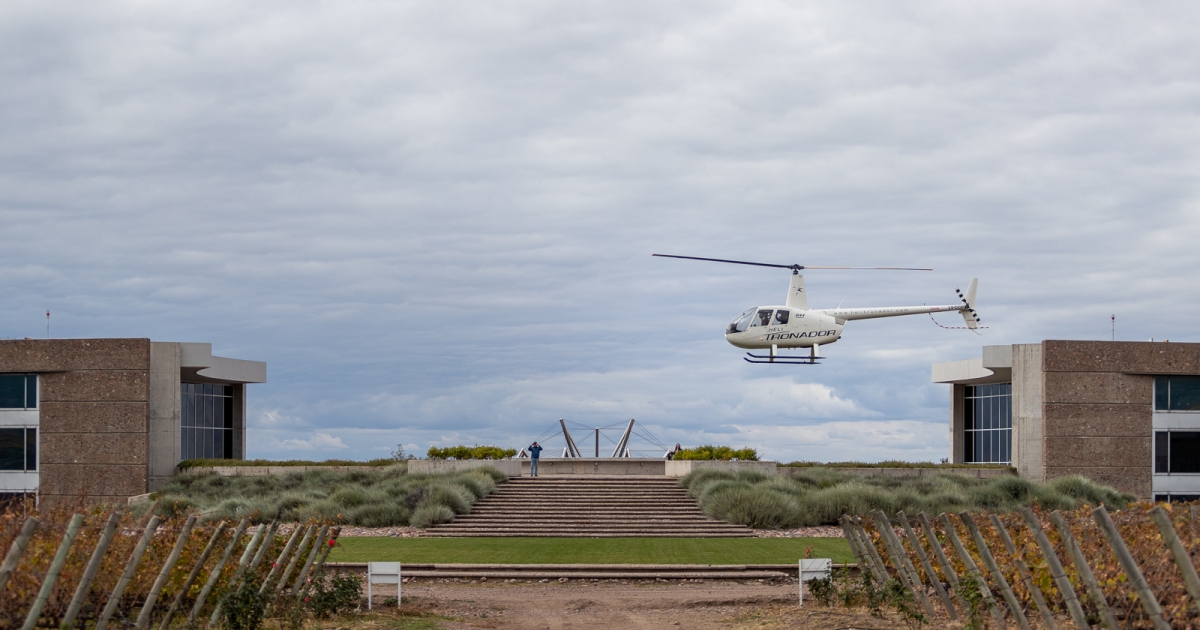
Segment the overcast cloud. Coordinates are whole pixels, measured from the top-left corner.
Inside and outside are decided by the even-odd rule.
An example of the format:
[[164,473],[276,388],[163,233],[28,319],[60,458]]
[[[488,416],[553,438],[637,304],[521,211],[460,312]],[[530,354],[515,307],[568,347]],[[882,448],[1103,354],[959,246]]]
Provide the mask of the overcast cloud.
[[[0,338],[44,337],[44,311],[52,310],[55,337],[128,336],[213,343],[218,355],[268,361],[270,383],[250,387],[250,457],[367,458],[458,443],[521,446],[563,417],[594,427],[637,417],[664,443],[749,445],[782,460],[926,459],[947,455],[947,386],[929,384],[929,364],[979,356],[980,345],[1108,337],[1113,313],[1119,339],[1197,341],[1200,135],[1200,6],[1186,2],[498,2],[4,3],[0,8]],[[787,271],[651,258],[654,252],[805,264],[929,266],[934,273],[811,272],[806,278],[814,307],[952,303],[954,287],[979,276],[982,335],[938,328],[926,316],[851,323],[822,366],[749,366],[721,335],[724,322],[747,307],[783,300]]]

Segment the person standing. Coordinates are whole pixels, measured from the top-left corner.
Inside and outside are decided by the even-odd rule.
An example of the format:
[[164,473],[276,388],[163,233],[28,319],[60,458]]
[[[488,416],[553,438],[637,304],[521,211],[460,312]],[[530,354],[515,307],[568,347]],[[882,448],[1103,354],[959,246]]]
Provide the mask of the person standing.
[[540,452],[544,449],[535,441],[527,450],[530,456],[530,469],[531,477],[535,477],[538,476],[538,467]]

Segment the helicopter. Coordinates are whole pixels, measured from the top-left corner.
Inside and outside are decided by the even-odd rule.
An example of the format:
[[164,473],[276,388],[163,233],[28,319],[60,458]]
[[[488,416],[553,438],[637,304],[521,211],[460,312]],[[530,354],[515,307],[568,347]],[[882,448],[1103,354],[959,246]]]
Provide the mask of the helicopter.
[[[758,306],[747,309],[730,321],[725,329],[725,337],[730,344],[743,349],[769,349],[769,355],[748,353],[744,359],[751,363],[814,364],[826,357],[819,356],[819,347],[839,341],[847,321],[920,314],[957,311],[963,318],[968,329],[976,330],[981,322],[975,308],[978,278],[972,279],[965,294],[955,287],[960,303],[952,305],[860,308],[809,309],[802,270],[808,269],[831,270],[866,270],[933,271],[927,268],[820,266],[788,265],[652,253],[652,256],[787,269],[792,273],[785,305]],[[782,355],[779,349],[810,348],[809,355]]]

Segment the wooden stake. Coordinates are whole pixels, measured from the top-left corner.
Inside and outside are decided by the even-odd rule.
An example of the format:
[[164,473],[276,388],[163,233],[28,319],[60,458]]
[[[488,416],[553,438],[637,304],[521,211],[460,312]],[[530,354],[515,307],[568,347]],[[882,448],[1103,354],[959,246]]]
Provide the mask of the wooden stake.
[[65,615],[60,623],[60,627],[72,627],[91,589],[92,584],[103,562],[104,557],[114,537],[120,521],[120,513],[114,512],[110,516],[87,566]]
[[1137,592],[1143,606],[1157,630],[1170,630],[1171,626],[1163,619],[1163,612],[1157,596],[1151,589],[1142,572],[1121,536],[1119,531],[1104,506],[1100,505],[1092,511],[1093,517],[1121,565],[1126,575]]
[[0,590],[1,592],[19,563],[20,560],[40,522],[35,518],[29,516],[25,521],[19,534],[12,543],[3,563],[0,567]]
[[973,539],[982,560],[991,573],[993,580],[998,586],[1011,612],[1022,630],[1031,630],[1028,620],[1024,613],[1021,603],[1017,599],[1003,573],[1000,569],[975,522],[968,512],[963,511],[957,515],[963,521]]
[[881,585],[885,583],[890,579],[890,575],[870,536],[862,525],[861,519],[852,516],[852,520],[863,544],[882,578],[879,583]]
[[152,515],[148,522],[142,537],[139,541],[126,565],[125,569],[112,593],[102,614],[93,630],[104,630],[118,606],[125,590],[135,574],[139,563],[161,521],[160,516]]
[[903,511],[899,511],[897,515],[911,546],[912,546],[925,573],[934,587],[946,610],[951,620],[957,620],[957,612],[949,595],[938,578],[931,565],[920,541],[911,527],[910,523]]
[[1161,506],[1156,506],[1149,513],[1151,518],[1156,524],[1168,549],[1171,553],[1184,578],[1189,594],[1192,598],[1194,603],[1200,611],[1200,579],[1188,552],[1181,542],[1171,518]]
[[280,594],[299,559],[306,549],[314,534],[316,529],[316,525],[310,525],[306,530],[305,534],[298,546],[295,550],[286,568],[281,574],[274,591],[276,597]]
[[[256,548],[263,539],[266,532],[266,528],[260,526],[247,545],[240,559],[235,573],[228,583],[227,593],[231,593],[239,588],[242,582],[242,579],[251,558]],[[215,606],[209,620],[209,627],[215,627],[218,623],[225,599],[224,596]]]
[[1029,592],[1049,630],[1057,630],[1057,624],[1052,612],[1046,603],[1042,592],[1038,586],[1034,583],[1032,574],[1008,533],[1003,523],[996,514],[991,514],[990,519],[1001,539],[1026,588]]
[[938,517],[942,522],[949,540],[966,567],[968,572],[975,581],[984,600],[999,628],[1006,628],[1007,624],[1003,612],[987,584],[986,580],[971,556],[959,538],[948,515],[944,513]]
[[253,573],[257,568],[265,556],[268,549],[275,538],[275,533],[279,522],[274,521],[267,527],[267,531],[262,542],[257,551],[247,571],[249,573]]
[[878,584],[887,581],[879,574],[877,568],[867,553],[861,541],[853,524],[848,516],[843,515],[841,519],[844,533],[858,562],[860,570],[864,571],[868,571]]
[[307,559],[297,575],[290,592],[295,593],[299,592],[300,588],[307,576],[309,570],[315,560],[324,540],[329,528],[329,525],[323,525],[314,539],[312,547]]
[[1051,521],[1055,526],[1080,576],[1086,587],[1090,597],[1100,613],[1104,624],[1112,630],[1119,630],[1119,625],[1108,604],[1103,592],[1098,583],[1069,527],[1058,510],[1049,515]]
[[1046,535],[1031,508],[1023,508],[1020,512],[1040,548],[1052,576],[1076,627],[1080,630],[1088,630],[1090,626],[1074,589],[1058,557],[1055,549]]
[[336,540],[340,534],[341,528],[333,528],[331,538],[326,544],[322,539],[322,551],[312,572],[312,577],[300,590],[296,597],[298,601],[311,587],[312,583],[319,579],[327,557],[332,549]]
[[83,522],[83,515],[75,514],[69,522],[61,542],[47,572],[33,604],[27,614],[22,630],[34,630],[40,616],[57,581],[75,538]]
[[920,512],[917,517],[930,544],[933,552],[951,589],[951,593],[954,599],[958,601],[959,605],[966,608],[967,604],[958,594],[959,580],[952,566],[943,552],[942,544],[938,539],[927,514]]
[[191,514],[187,519],[171,552],[163,566],[144,603],[135,624],[136,630],[143,630],[148,627],[153,610],[159,596],[180,556],[183,548],[186,544],[197,517]]
[[925,594],[922,583],[915,569],[909,560],[901,542],[896,535],[887,516],[881,511],[875,511],[870,514],[875,520],[885,547],[898,574],[931,618],[937,613]]
[[241,519],[224,551],[222,556],[212,570],[193,607],[187,618],[187,626],[192,626],[220,577],[223,569],[228,560],[237,546],[248,525],[248,519]]
[[272,567],[272,568],[259,590],[260,595],[266,593],[272,581],[282,569],[283,563],[287,560],[303,529],[300,525],[296,525],[291,536]]
[[167,630],[173,617],[178,611],[184,598],[194,583],[227,526],[226,522],[222,521],[217,526],[212,537],[208,543],[174,599],[171,606],[159,626],[159,630]]

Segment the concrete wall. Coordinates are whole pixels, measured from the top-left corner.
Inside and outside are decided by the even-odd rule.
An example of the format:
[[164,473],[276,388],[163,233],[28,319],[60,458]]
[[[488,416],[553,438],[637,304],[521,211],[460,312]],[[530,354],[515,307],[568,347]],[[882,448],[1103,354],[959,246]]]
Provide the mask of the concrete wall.
[[1127,342],[1044,341],[1043,348],[1043,393],[1044,475],[1048,479],[1071,474],[1079,474],[1146,499],[1151,497],[1152,467],[1152,408],[1153,374],[1200,374],[1200,344]]
[[150,352],[149,449],[149,490],[153,492],[165,485],[175,472],[175,466],[180,460],[180,349],[177,343],[151,342]]
[[0,371],[38,373],[41,391],[39,430],[40,451],[39,474],[41,500],[48,503],[84,496],[94,501],[124,501],[126,497],[148,492],[148,426],[150,387],[150,341],[146,339],[87,339],[83,340],[20,340],[0,341]]
[[950,463],[959,464],[965,463],[965,454],[964,450],[965,438],[965,420],[964,411],[965,385],[955,383],[951,385],[950,408]]
[[695,470],[715,470],[731,472],[736,472],[744,470],[753,470],[769,475],[777,475],[778,463],[773,461],[720,461],[698,460],[674,460],[665,462],[664,472],[667,477],[682,477]]
[[1045,481],[1045,474],[1043,443],[1044,439],[1042,410],[1043,396],[1042,344],[1021,344],[1012,346],[1012,419],[1013,427],[1012,462],[1022,477],[1036,481]]
[[410,474],[423,473],[435,473],[458,472],[483,467],[492,467],[511,477],[521,475],[521,464],[519,460],[510,459],[506,460],[408,460],[408,470]]

